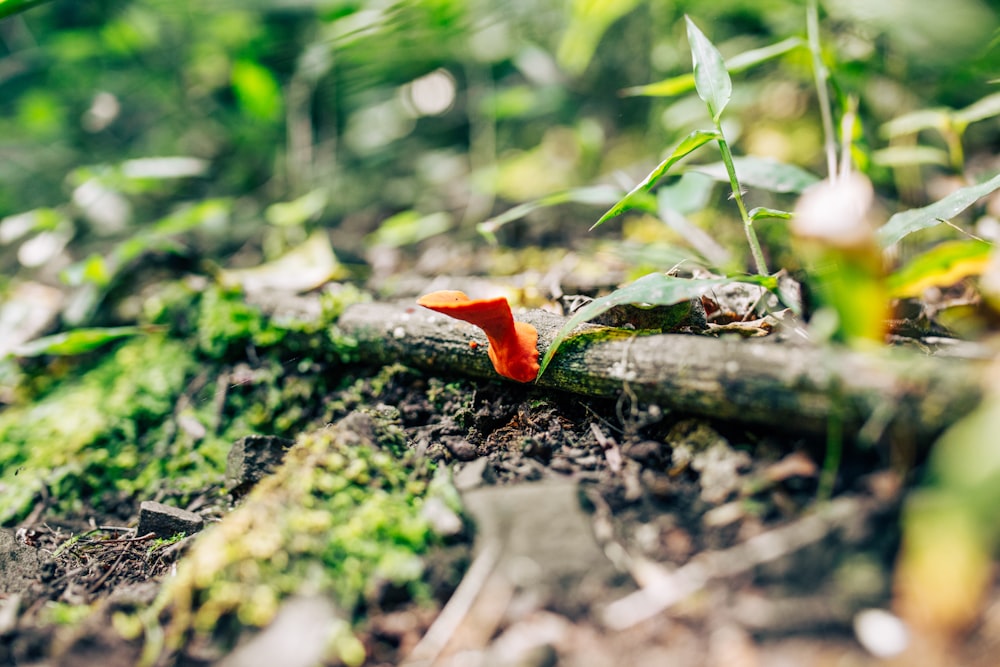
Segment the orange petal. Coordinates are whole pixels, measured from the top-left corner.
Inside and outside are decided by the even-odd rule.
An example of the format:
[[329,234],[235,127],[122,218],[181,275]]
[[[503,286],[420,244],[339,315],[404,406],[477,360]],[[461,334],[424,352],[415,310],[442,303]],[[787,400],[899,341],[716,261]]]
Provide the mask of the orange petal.
[[537,331],[531,324],[520,322],[514,322],[512,313],[506,298],[498,297],[489,299],[471,300],[462,291],[445,291],[432,292],[417,300],[419,305],[475,325],[484,330],[489,341],[488,355],[498,373],[506,377],[522,382],[534,381],[538,371]]
[[537,342],[538,336],[536,328],[528,322],[515,322],[515,335],[513,339],[509,339],[507,344],[494,347],[492,341],[488,352],[496,370],[503,376],[522,382],[530,382],[536,379],[539,370]]
[[508,303],[505,297],[498,297],[487,299],[472,300],[462,292],[445,290],[430,293],[418,299],[417,303],[422,306],[460,320],[468,322],[481,328],[489,335],[502,336],[513,324],[513,317]]

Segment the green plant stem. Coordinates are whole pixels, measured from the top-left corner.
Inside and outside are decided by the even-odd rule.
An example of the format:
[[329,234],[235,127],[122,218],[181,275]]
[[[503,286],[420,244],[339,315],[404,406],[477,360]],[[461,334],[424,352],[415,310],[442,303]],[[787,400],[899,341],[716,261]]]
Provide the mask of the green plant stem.
[[957,174],[964,174],[964,153],[962,141],[962,134],[964,130],[964,124],[959,124],[952,120],[948,123],[946,128],[941,131],[946,143],[951,166]]
[[736,174],[731,152],[723,133],[720,120],[715,122],[719,136],[717,140],[724,165],[725,165],[730,181],[734,198],[737,204],[743,222],[744,228],[758,275],[769,275],[769,271],[758,239],[751,220],[743,200],[741,188]]
[[834,127],[828,89],[828,72],[822,58],[819,28],[817,0],[810,0],[807,6],[807,33],[817,91],[818,101],[824,133],[824,142],[827,161],[828,178],[832,179],[836,178],[837,172],[836,144]]
[[817,500],[821,502],[828,501],[832,496],[842,457],[843,449],[843,425],[841,412],[839,408],[842,401],[839,390],[831,402],[838,407],[830,412],[827,424],[827,443],[826,453],[818,483],[817,494]]
[[852,150],[857,120],[858,101],[856,96],[850,95],[846,99],[840,125],[840,148],[841,152],[839,166],[839,177],[844,178],[849,175],[853,164]]

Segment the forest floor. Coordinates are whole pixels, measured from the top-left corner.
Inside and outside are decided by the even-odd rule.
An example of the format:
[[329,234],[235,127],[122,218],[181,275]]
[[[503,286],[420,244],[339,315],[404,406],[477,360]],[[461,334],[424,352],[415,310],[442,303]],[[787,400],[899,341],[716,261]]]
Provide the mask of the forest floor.
[[[513,383],[434,377],[398,366],[366,386],[368,407],[394,405],[411,450],[450,466],[466,512],[466,526],[426,556],[433,599],[417,602],[385,596],[367,609],[356,628],[371,665],[944,665],[994,665],[1000,633],[1000,591],[993,592],[988,612],[960,645],[929,647],[911,635],[907,651],[883,662],[871,653],[893,650],[895,629],[882,612],[892,607],[894,565],[900,541],[900,508],[908,483],[874,452],[848,448],[830,499],[816,497],[824,442],[662,412],[655,406],[591,399]],[[16,535],[7,531],[0,589],[11,591],[0,615],[0,663],[15,665],[134,665],[140,659],[141,642],[123,639],[115,615],[150,605],[191,541],[162,546],[123,527],[135,525],[136,508],[124,499],[119,506],[89,509],[86,518],[50,515],[44,498]],[[285,665],[312,664],[295,660],[296,650],[316,640],[309,623],[291,620],[312,615],[306,598],[258,636],[252,650],[221,655],[204,647],[186,646],[172,664],[263,665],[275,649]],[[236,503],[222,494],[210,487],[189,508],[211,522],[225,516]],[[97,611],[82,620],[57,617],[60,606],[91,602]]]

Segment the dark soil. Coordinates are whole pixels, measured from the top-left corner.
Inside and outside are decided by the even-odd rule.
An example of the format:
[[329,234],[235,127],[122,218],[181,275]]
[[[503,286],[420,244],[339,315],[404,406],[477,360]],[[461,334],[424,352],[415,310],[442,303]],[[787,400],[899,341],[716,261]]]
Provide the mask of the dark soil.
[[[452,466],[456,483],[467,499],[476,540],[460,540],[429,555],[429,574],[437,599],[430,605],[384,596],[386,604],[366,609],[358,629],[373,665],[401,664],[416,649],[410,664],[629,665],[864,665],[878,662],[857,641],[853,627],[860,610],[891,606],[893,565],[899,544],[899,511],[906,482],[872,454],[847,449],[830,500],[817,499],[823,444],[663,413],[656,406],[588,400],[516,384],[433,377],[400,368],[378,392],[368,389],[362,401],[398,407],[411,448]],[[132,665],[142,646],[123,639],[112,623],[116,613],[148,606],[190,540],[165,545],[134,533],[136,508],[127,498],[73,517],[48,517],[44,501],[11,541],[0,570],[7,595],[0,624],[0,665]],[[499,555],[443,644],[434,647],[425,634],[462,580],[497,543]],[[962,647],[945,656],[952,664],[995,665],[997,620],[985,619]],[[209,489],[190,507],[211,522],[229,510],[215,489]],[[685,594],[653,601],[640,597],[637,584],[650,587],[658,578],[667,586],[688,586]],[[60,608],[94,603],[99,612],[77,625],[59,617]],[[177,664],[209,664],[221,657],[192,647]],[[898,664],[941,664],[942,655],[909,653]],[[531,577],[522,572],[525,561],[534,563]]]

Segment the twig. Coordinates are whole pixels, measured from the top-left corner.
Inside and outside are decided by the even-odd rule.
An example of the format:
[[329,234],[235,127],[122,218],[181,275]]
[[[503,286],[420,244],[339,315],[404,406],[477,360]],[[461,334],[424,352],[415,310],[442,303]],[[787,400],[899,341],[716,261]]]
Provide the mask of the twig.
[[105,582],[117,568],[124,558],[128,550],[129,549],[123,547],[120,551],[118,556],[111,566],[88,590],[89,594],[93,594],[102,587]]
[[665,611],[715,580],[730,578],[746,573],[757,567],[796,552],[825,538],[833,531],[846,526],[862,514],[861,502],[857,498],[845,497],[833,501],[816,513],[757,536],[726,550],[704,552],[672,572],[657,564],[646,561],[636,561],[633,566],[633,575],[644,587],[608,605],[601,613],[602,623],[614,630],[624,630]]
[[502,545],[497,541],[485,546],[473,562],[455,591],[431,626],[403,662],[401,667],[427,667],[434,664],[442,654],[447,645],[467,616],[494,572],[502,550]]

